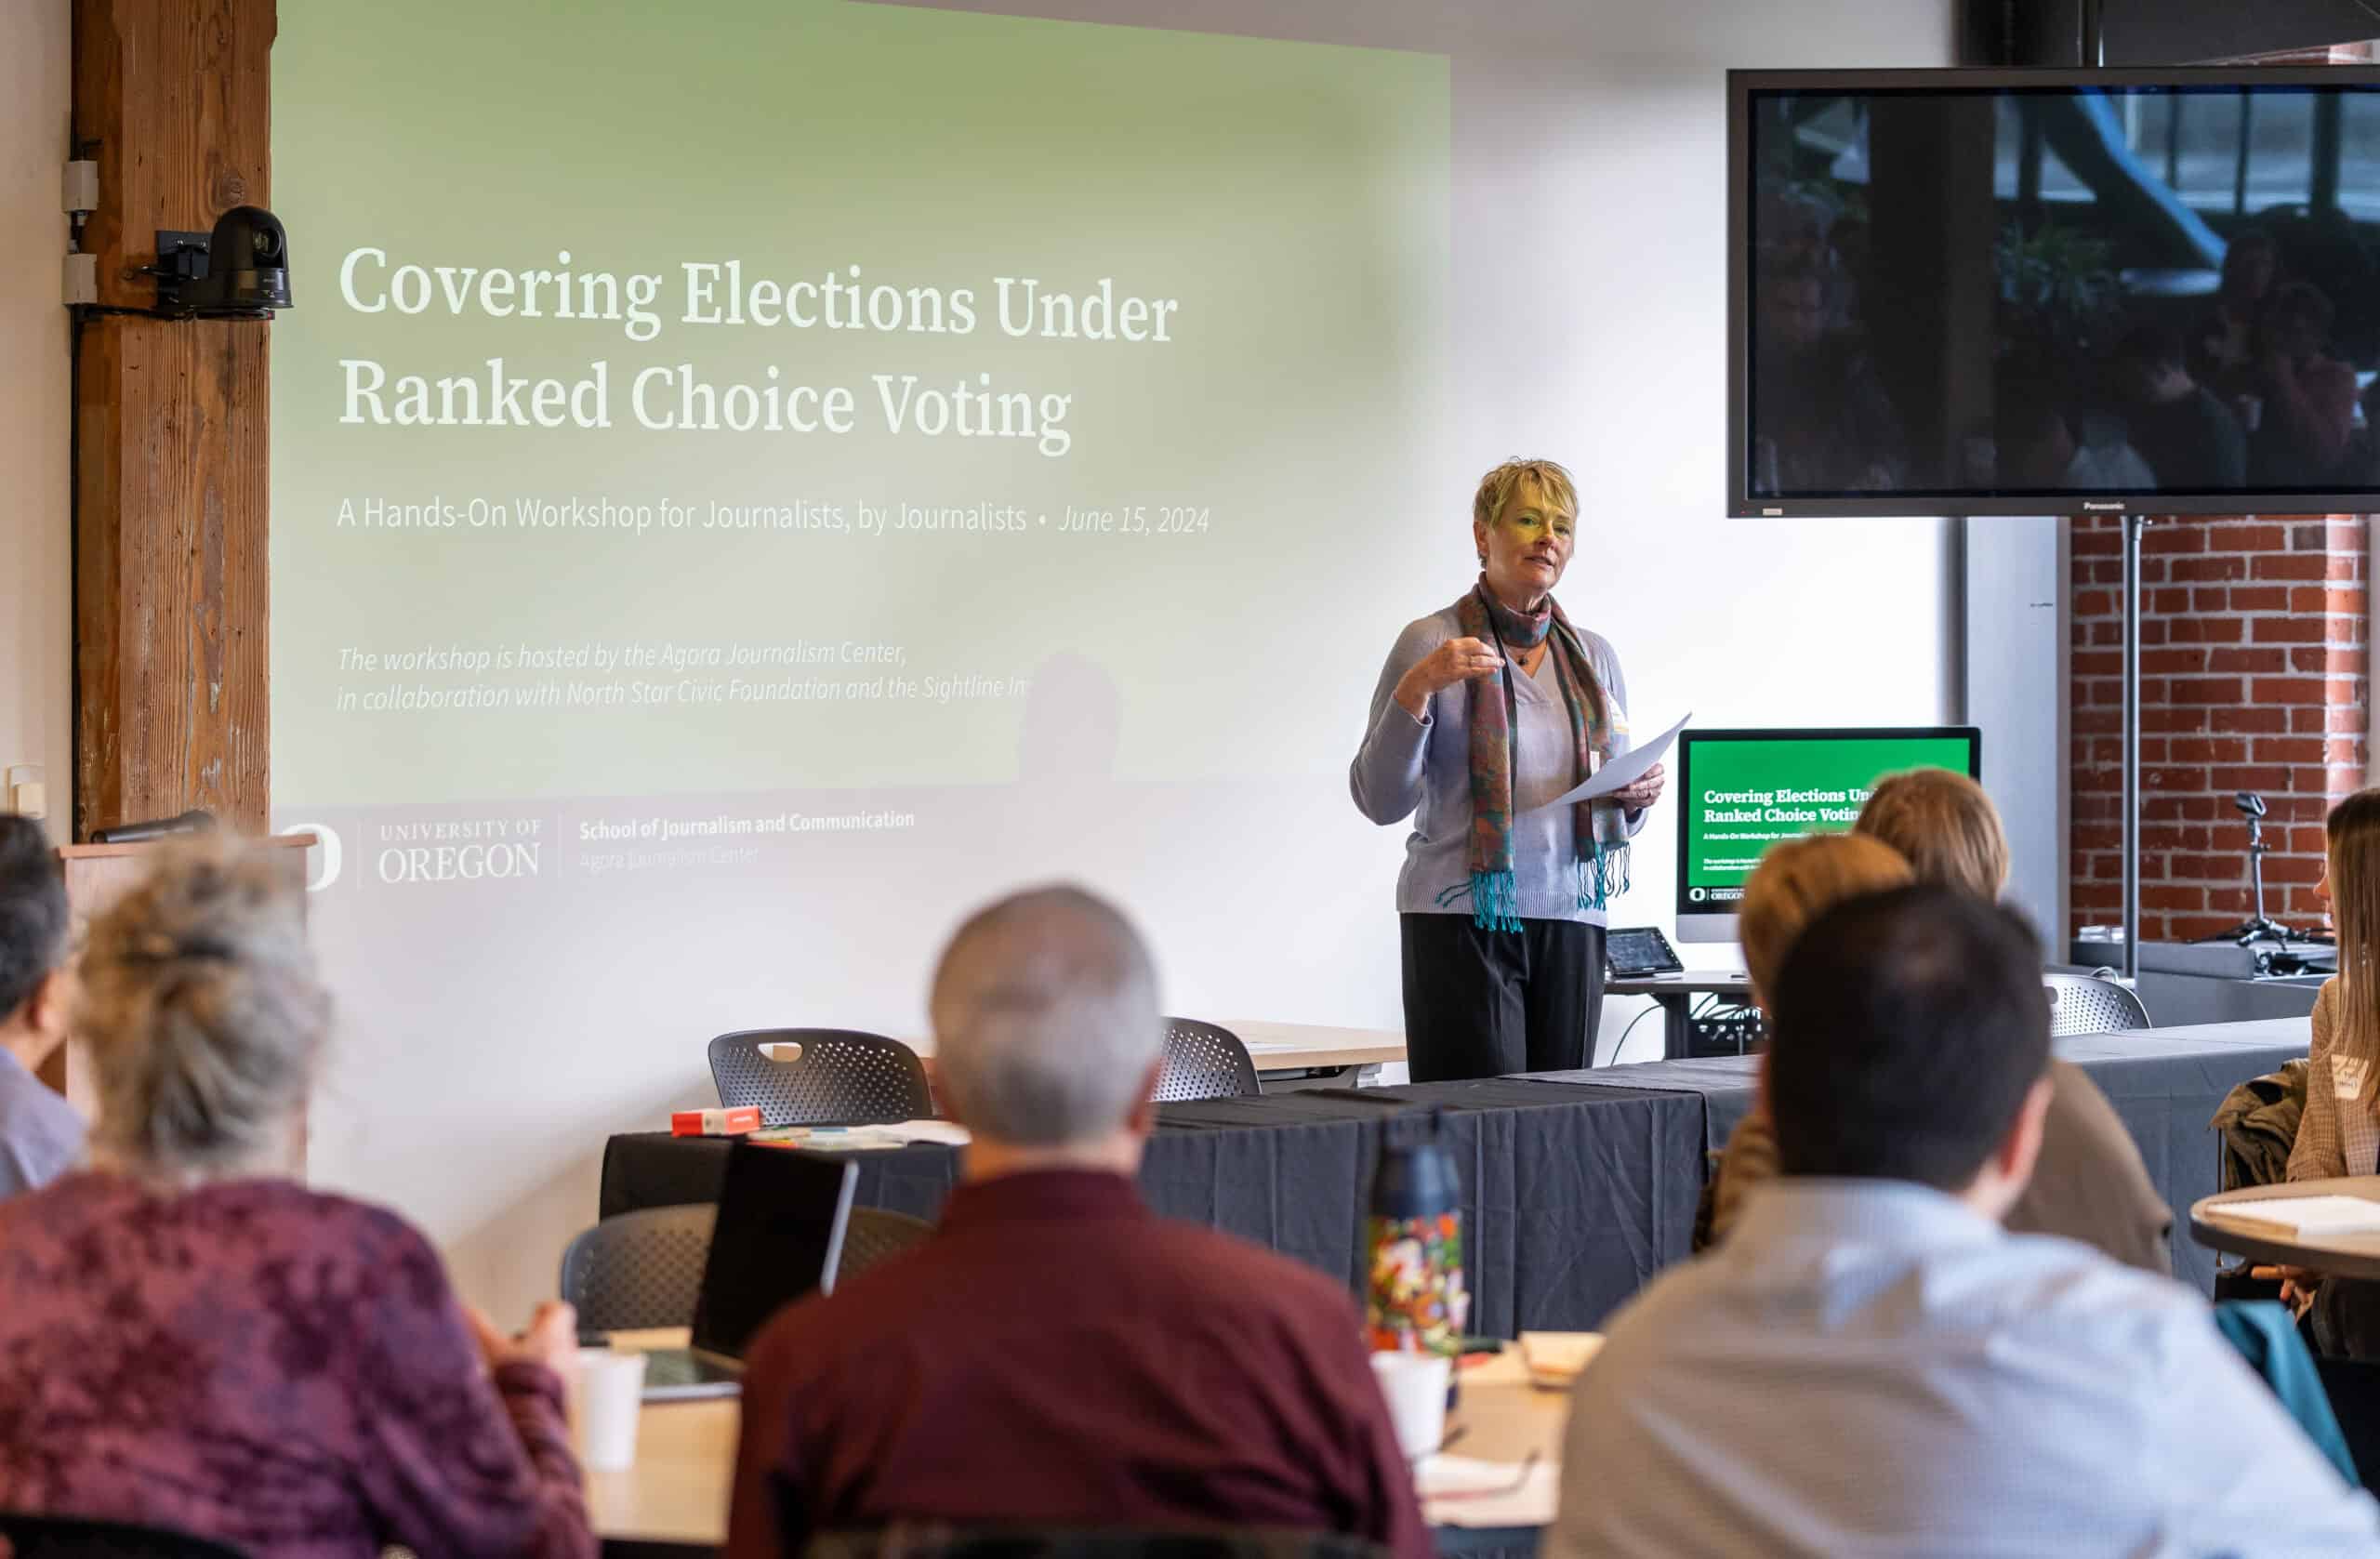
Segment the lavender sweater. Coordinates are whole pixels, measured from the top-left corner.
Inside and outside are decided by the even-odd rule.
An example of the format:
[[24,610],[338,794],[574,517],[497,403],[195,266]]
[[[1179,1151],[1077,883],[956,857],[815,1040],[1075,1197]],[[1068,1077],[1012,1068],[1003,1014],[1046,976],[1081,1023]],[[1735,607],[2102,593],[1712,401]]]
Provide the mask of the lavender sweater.
[[[1451,606],[1408,625],[1387,659],[1371,703],[1368,729],[1349,771],[1353,798],[1365,817],[1386,826],[1414,816],[1395,901],[1400,913],[1469,913],[1470,846],[1469,683],[1443,689],[1432,696],[1424,718],[1417,721],[1393,696],[1407,671],[1442,644],[1463,634]],[[1573,806],[1528,812],[1582,781],[1568,714],[1549,654],[1532,677],[1517,677],[1514,839],[1519,914],[1524,918],[1606,924],[1606,912],[1578,906]],[[1629,747],[1626,683],[1612,647],[1601,636],[1581,630],[1580,637],[1614,710],[1614,755]],[[1642,813],[1625,819],[1632,838],[1641,826]],[[1442,904],[1439,895],[1455,887],[1464,890]]]
[[403,1544],[427,1559],[590,1559],[596,1552],[564,1427],[560,1381],[543,1367],[515,1364],[488,1374],[434,1250],[394,1213],[274,1180],[231,1181],[180,1193],[153,1192],[116,1174],[80,1171],[0,1205],[0,1509],[148,1522],[229,1542],[257,1559],[375,1559],[386,1544]]

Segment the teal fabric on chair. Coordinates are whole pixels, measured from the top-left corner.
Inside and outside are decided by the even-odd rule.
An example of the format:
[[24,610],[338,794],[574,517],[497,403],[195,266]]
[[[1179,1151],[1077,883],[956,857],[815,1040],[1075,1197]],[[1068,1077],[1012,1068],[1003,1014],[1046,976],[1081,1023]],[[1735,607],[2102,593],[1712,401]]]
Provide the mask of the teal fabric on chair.
[[2353,1487],[2363,1486],[2312,1354],[2296,1329],[2294,1318],[2285,1305],[2270,1301],[2224,1300],[2214,1306],[2216,1327],[2272,1390],[2287,1412]]

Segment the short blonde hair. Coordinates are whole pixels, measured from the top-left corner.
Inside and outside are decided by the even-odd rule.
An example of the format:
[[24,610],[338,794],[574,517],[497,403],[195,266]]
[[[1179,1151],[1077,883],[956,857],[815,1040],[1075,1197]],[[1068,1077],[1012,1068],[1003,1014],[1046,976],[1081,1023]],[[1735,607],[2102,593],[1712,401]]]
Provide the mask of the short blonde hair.
[[1889,845],[1865,835],[1837,833],[1806,835],[1772,843],[1748,879],[1737,908],[1739,937],[1754,993],[1766,999],[1796,939],[1810,921],[1839,902],[1906,885],[1917,879],[1909,862]]
[[1920,880],[1937,883],[1996,901],[2003,892],[2010,871],[2010,850],[1997,810],[1980,786],[1966,774],[1939,768],[1921,768],[1887,775],[1875,784],[1855,824],[1854,832],[1874,838],[1895,848],[1910,862]]
[[1542,500],[1575,519],[1579,509],[1576,489],[1567,470],[1552,460],[1514,458],[1499,465],[1483,477],[1474,497],[1474,520],[1481,524],[1494,524],[1523,483],[1531,483]]
[[149,875],[92,923],[82,957],[76,1031],[87,1044],[100,1098],[93,1144],[122,1169],[170,1181],[252,1168],[282,1145],[282,1133],[310,1089],[329,1024],[330,1003],[305,941],[301,894],[258,846],[209,836],[164,847]]

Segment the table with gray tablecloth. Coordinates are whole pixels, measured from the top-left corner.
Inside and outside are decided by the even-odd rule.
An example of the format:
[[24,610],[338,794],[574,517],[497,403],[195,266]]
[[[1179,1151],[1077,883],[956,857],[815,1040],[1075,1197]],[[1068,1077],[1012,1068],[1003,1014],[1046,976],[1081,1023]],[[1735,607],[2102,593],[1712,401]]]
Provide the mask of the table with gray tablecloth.
[[[2054,1051],[2089,1075],[2109,1100],[2141,1152],[2150,1179],[2175,1216],[2174,1249],[2175,1275],[2203,1291],[2212,1288],[2217,1255],[2190,1236],[2185,1213],[2197,1199],[2219,1190],[2219,1143],[2208,1121],[2229,1089],[2307,1054],[2309,1021],[2295,1018],[2066,1037],[2054,1041]],[[1756,1098],[1758,1058],[1715,1057],[1648,1063],[1631,1066],[1540,1075],[1545,1081],[1593,1077],[1603,1085],[1693,1091],[1705,1099],[1709,1147],[1716,1152]]]
[[[1659,1268],[1686,1256],[1702,1177],[1703,1104],[1694,1094],[1508,1079],[1313,1091],[1163,1106],[1139,1180],[1157,1213],[1204,1222],[1308,1262],[1358,1288],[1363,1275],[1361,1223],[1384,1130],[1390,1121],[1436,1109],[1462,1179],[1467,1277],[1475,1300],[1470,1328],[1509,1338],[1522,1329],[1592,1329]],[[613,1138],[605,1155],[601,1211],[604,1217],[643,1207],[716,1198],[728,1146],[724,1141],[640,1132]],[[932,1144],[864,1153],[858,1201],[932,1219],[956,1178],[956,1150]]]
[[[1659,1268],[1686,1256],[1707,1160],[1755,1099],[1757,1059],[1726,1057],[1660,1062],[1545,1076],[1380,1089],[1324,1090],[1163,1106],[1140,1174],[1143,1190],[1158,1213],[1207,1222],[1360,1285],[1360,1223],[1383,1133],[1390,1120],[1436,1108],[1462,1174],[1474,1330],[1510,1337],[1522,1328],[1593,1329]],[[2097,1081],[2140,1147],[2151,1179],[2177,1215],[2217,1187],[2218,1146],[2207,1121],[2230,1088],[2306,1053],[2307,1023],[2295,1020],[2066,1038],[2056,1048]],[[601,1216],[657,1205],[716,1199],[727,1151],[725,1141],[631,1132],[611,1140],[602,1169]],[[955,1149],[925,1144],[863,1155],[859,1201],[930,1219],[936,1216],[958,1173]],[[2188,1236],[2186,1222],[2175,1233],[2176,1275],[2203,1290],[2211,1285],[2215,1258]]]

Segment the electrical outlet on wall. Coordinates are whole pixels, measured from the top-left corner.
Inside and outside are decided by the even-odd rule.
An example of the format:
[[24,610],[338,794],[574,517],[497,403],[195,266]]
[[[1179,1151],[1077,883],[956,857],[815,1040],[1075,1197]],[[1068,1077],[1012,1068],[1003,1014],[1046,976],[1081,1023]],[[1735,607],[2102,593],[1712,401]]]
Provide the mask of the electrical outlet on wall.
[[37,820],[46,817],[46,789],[41,765],[30,763],[11,764],[0,771],[0,802],[5,802],[5,811]]

